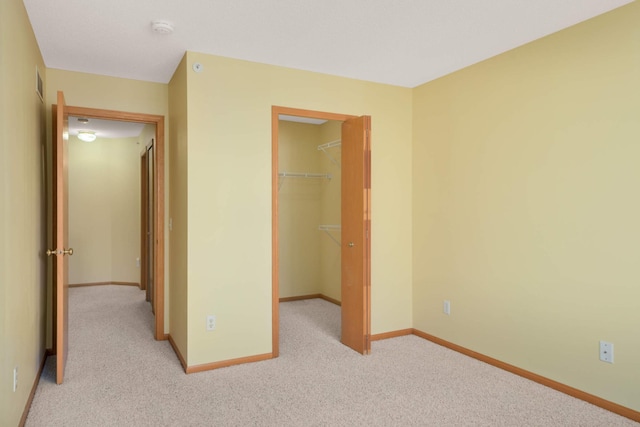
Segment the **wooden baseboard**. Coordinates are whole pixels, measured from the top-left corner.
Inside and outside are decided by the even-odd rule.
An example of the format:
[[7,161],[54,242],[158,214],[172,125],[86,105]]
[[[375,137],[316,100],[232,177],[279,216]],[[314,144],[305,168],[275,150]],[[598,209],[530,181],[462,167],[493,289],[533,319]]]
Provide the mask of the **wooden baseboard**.
[[47,357],[53,353],[50,349],[46,349],[43,356],[37,373],[30,393],[27,401],[21,418],[19,423],[19,427],[23,427],[26,423],[27,417],[35,395],[39,382],[42,373],[46,362]]
[[186,373],[188,374],[206,371],[242,364],[268,360],[273,358],[273,353],[267,353],[263,354],[233,359],[217,362],[199,365],[191,366],[186,368]]
[[321,298],[321,294],[308,294],[310,295],[305,295],[289,297],[279,298],[279,302],[287,302],[305,300],[310,299]]
[[409,328],[407,329],[397,330],[384,333],[377,334],[371,335],[370,339],[372,342],[386,339],[409,335],[413,334],[414,332],[413,328]]
[[319,298],[337,305],[341,307],[341,302],[337,300],[322,294],[310,294],[308,295],[297,296],[289,297],[279,298],[279,302],[287,302],[305,300],[311,299],[315,299]]
[[170,334],[169,333],[167,337],[169,342],[180,362],[182,366],[186,374],[187,372],[187,364],[185,359],[182,355],[176,344]]
[[82,287],[95,286],[114,285],[133,286],[140,287],[139,283],[133,282],[93,282],[89,283],[84,283],[70,284],[67,286],[72,287]]
[[168,339],[186,374],[201,372],[240,364],[249,363],[266,360],[274,358],[273,357],[272,353],[258,355],[245,357],[206,364],[192,366],[188,366],[185,359],[178,348],[170,334],[168,334]]
[[329,302],[339,306],[341,306],[341,302],[337,300],[322,294],[320,296],[321,300],[322,299]]
[[413,334],[432,342],[501,369],[543,385],[573,397],[587,402],[604,409],[640,423],[640,412],[634,410],[558,382],[531,372],[506,363],[431,335],[413,328]]

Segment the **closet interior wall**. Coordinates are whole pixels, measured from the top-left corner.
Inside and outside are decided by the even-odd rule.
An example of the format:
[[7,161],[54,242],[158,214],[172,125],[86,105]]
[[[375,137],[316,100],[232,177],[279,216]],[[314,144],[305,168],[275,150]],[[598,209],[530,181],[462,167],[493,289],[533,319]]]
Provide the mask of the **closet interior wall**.
[[340,146],[329,148],[326,153],[318,149],[319,145],[340,139],[341,122],[329,121],[319,125],[284,121],[279,121],[278,154],[279,172],[293,173],[328,174],[331,178],[280,177],[278,199],[279,235],[279,289],[281,298],[321,294],[338,301],[341,301],[340,229],[336,227],[326,231],[319,230],[320,225],[340,226],[341,189]]

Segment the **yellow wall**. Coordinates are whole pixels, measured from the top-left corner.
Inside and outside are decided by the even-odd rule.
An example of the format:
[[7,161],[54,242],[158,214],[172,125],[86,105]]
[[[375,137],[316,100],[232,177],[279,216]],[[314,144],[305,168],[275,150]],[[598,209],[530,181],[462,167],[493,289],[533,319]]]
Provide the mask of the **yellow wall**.
[[[0,4],[0,89],[1,99],[0,122],[0,373],[0,426],[18,425],[45,351],[46,256],[42,253],[46,246],[44,222],[45,196],[43,181],[43,149],[45,142],[45,108],[35,91],[35,70],[37,65],[44,81],[44,64],[21,0],[3,0]],[[13,369],[17,365],[19,375],[18,390],[13,392]]]
[[[341,220],[341,205],[340,194],[341,188],[340,147],[332,147],[329,152],[339,164],[333,163],[328,156],[317,149],[318,145],[337,140],[341,138],[341,121],[328,121],[320,125],[280,121],[278,148],[280,171],[330,174],[332,179],[304,178],[280,178],[278,195],[279,223],[279,289],[281,298],[301,295],[322,294],[341,301],[341,293],[340,246],[322,231],[318,230],[319,225],[339,225]],[[328,232],[340,242],[340,229]]]
[[[188,364],[193,365],[271,352],[271,106],[276,105],[347,114],[372,116],[372,184],[373,188],[372,261],[372,332],[378,333],[411,327],[411,90],[308,72],[189,52],[187,56],[188,152],[188,207],[189,321]],[[206,314],[217,314],[217,330],[210,333],[205,330]],[[191,71],[194,61],[204,65],[201,74]]]
[[[281,177],[279,181],[278,201],[279,217],[279,290],[280,298],[321,293],[321,268],[320,233],[317,226],[321,223],[322,194],[328,186],[336,183],[325,179],[311,178],[293,178]],[[280,121],[278,142],[279,168],[281,172],[289,172],[328,173],[320,169],[320,154],[316,149],[319,143],[320,129],[318,125]]]
[[[640,199],[637,194],[640,178],[640,3],[635,3],[419,87],[414,90],[413,201],[413,300],[414,328],[636,410],[640,410],[640,341],[638,337],[640,290]],[[598,361],[598,340],[608,340],[615,345],[615,365]],[[444,299],[451,300],[451,316],[441,313]]]
[[73,242],[74,256],[69,258],[69,284],[75,284],[116,281],[140,283],[140,271],[136,262],[140,255],[140,154],[144,146],[139,137],[127,138],[100,138],[90,143],[81,141],[72,135],[69,139],[69,241]]
[[[57,90],[63,90],[70,105],[166,115],[168,136],[167,217],[173,219],[173,231],[167,233],[166,329],[191,365],[271,352],[271,105],[277,105],[372,117],[373,218],[372,229],[372,333],[379,333],[412,327],[639,411],[640,351],[635,325],[640,324],[638,254],[640,202],[629,189],[640,180],[637,164],[640,102],[639,6],[637,2],[587,22],[424,85],[413,90],[188,52],[169,85],[50,69],[46,71],[21,1],[0,2],[2,112],[0,118],[2,241],[0,248],[0,343],[0,424],[15,425],[20,417],[45,347],[45,280],[44,193],[41,153],[51,133],[50,106]],[[600,338],[615,343],[615,365],[598,362],[597,345]],[[34,92],[34,69],[37,64],[46,80],[46,112]],[[218,315],[217,331],[205,332],[205,315]],[[17,393],[11,392],[11,370],[20,367],[20,383]],[[442,315],[443,299],[452,301],[452,316]],[[200,74],[190,70],[196,60],[205,66]]]
[[[341,166],[341,147],[333,147],[326,150],[326,154],[319,152],[321,163],[321,170],[329,171],[332,175],[331,185],[327,186],[322,195],[322,214],[321,223],[329,225],[336,225],[341,224]],[[341,247],[323,232],[320,242],[321,252],[321,294],[341,302]],[[320,126],[320,143],[324,144],[341,139],[341,129],[342,123],[338,121],[328,121]],[[341,242],[341,230],[328,231],[337,241]],[[338,165],[331,161],[327,154],[332,156]]]
[[[57,102],[56,94],[59,90],[64,92],[67,105],[129,112],[161,115],[165,116],[165,139],[167,146],[169,142],[166,137],[169,131],[168,120],[168,85],[164,84],[96,75],[48,68],[46,73],[47,85],[47,134],[50,141],[51,127],[51,104]],[[165,332],[169,332],[169,281],[165,279]],[[165,251],[168,253],[170,235],[166,221],[165,226]],[[165,168],[166,174],[166,182],[170,179],[168,170],[169,156],[166,156]],[[165,263],[165,278],[169,278],[169,263]],[[165,185],[166,200],[168,198],[169,186]],[[165,214],[168,218],[168,202],[165,207]],[[50,345],[50,336],[47,341]]]
[[187,79],[186,60],[183,58],[169,84],[169,91],[170,107],[168,155],[170,159],[170,177],[167,187],[170,195],[169,204],[169,217],[172,224],[169,238],[170,242],[170,250],[167,254],[167,259],[170,266],[170,317],[171,321],[170,330],[171,337],[183,357],[187,358],[187,343],[188,333],[187,328],[188,296],[189,292],[188,285],[187,209],[188,205],[187,170]]

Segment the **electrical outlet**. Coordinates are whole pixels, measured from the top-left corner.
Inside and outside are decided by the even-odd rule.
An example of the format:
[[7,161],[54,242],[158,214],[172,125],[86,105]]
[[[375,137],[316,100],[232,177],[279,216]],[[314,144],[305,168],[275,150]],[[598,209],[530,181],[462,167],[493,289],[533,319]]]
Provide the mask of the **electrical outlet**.
[[212,331],[215,330],[216,326],[216,316],[214,315],[208,315],[207,317],[206,328],[208,331]]
[[614,364],[614,347],[613,343],[608,342],[604,341],[599,341],[600,356],[600,360],[604,362],[610,363]]
[[448,300],[444,300],[443,305],[443,310],[444,314],[449,315],[450,315],[450,301]]
[[18,367],[16,366],[13,370],[13,392],[17,392],[16,391],[18,387]]

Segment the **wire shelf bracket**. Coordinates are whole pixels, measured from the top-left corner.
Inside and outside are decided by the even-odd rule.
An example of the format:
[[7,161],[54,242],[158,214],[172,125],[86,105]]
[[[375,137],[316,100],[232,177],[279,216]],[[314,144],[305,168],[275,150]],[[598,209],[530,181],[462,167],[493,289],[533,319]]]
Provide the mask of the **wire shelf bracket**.
[[336,140],[323,144],[319,145],[316,150],[322,151],[337,167],[341,167],[340,162],[333,156],[328,152],[326,150],[330,148],[337,147],[341,147],[341,140]]
[[341,230],[341,225],[319,225],[318,230],[323,231],[339,246],[341,246],[341,245],[340,241],[333,236],[330,231],[335,230]]

